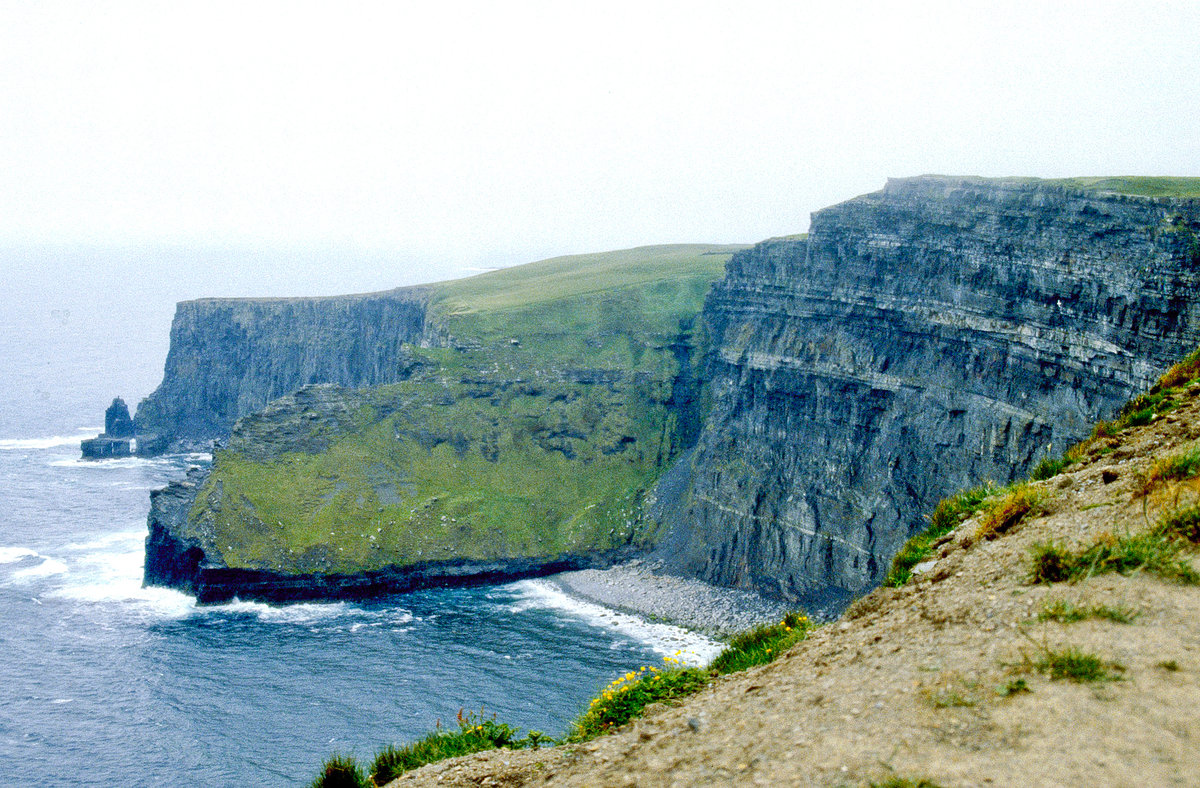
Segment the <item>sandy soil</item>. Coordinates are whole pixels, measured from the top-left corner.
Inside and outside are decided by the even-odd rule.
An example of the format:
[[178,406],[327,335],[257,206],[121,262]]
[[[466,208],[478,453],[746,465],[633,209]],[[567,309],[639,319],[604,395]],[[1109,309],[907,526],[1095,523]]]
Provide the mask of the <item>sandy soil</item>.
[[[826,625],[774,663],[723,679],[677,707],[656,707],[643,719],[590,743],[533,751],[497,751],[427,766],[397,780],[391,785],[624,786],[868,785],[894,777],[930,780],[939,786],[1200,786],[1200,588],[1173,584],[1145,574],[1098,576],[1076,584],[1034,585],[1029,583],[1030,546],[1048,540],[1081,545],[1103,534],[1144,530],[1160,511],[1200,495],[1194,482],[1169,486],[1142,498],[1139,478],[1156,456],[1194,445],[1200,437],[1200,388],[1194,387],[1187,405],[1152,425],[1132,431],[1110,453],[1041,484],[1050,496],[1049,512],[992,541],[975,541],[976,521],[970,519],[940,545],[936,563],[902,589],[880,589],[853,604],[839,621]],[[1029,666],[1047,651],[1075,647],[1120,665],[1120,680],[1083,684],[1052,680]],[[1130,608],[1138,614],[1130,625],[1095,619],[1071,624],[1037,621],[1039,612],[1053,600]],[[1003,688],[1023,679],[1029,691],[1007,694]]]

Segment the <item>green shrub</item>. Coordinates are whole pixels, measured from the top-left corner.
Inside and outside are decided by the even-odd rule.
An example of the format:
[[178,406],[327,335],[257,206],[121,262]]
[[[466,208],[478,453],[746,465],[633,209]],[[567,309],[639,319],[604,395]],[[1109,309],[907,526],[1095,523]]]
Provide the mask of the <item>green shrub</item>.
[[780,623],[760,626],[734,637],[726,649],[713,660],[708,669],[720,674],[726,674],[769,662],[798,642],[804,639],[812,625],[807,616],[801,612],[791,612],[786,615]]
[[344,755],[334,755],[323,764],[321,773],[311,784],[312,788],[369,788],[369,784],[363,770],[352,756]]

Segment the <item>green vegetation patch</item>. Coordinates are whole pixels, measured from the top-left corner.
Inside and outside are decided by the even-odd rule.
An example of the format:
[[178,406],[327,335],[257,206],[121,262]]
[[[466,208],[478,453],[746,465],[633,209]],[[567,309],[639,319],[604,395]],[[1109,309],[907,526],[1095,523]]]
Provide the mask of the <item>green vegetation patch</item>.
[[1065,624],[1074,623],[1090,619],[1098,619],[1111,621],[1115,623],[1131,624],[1138,614],[1130,608],[1123,606],[1109,606],[1103,605],[1079,606],[1065,599],[1057,599],[1046,602],[1038,616],[1038,620],[1043,622],[1052,621]]
[[551,260],[435,286],[429,329],[445,346],[410,349],[413,375],[403,382],[351,392],[328,389],[275,402],[263,414],[247,420],[214,458],[213,470],[190,515],[189,530],[204,535],[228,566],[294,573],[342,573],[449,560],[538,559],[652,543],[657,533],[641,512],[643,495],[695,436],[702,339],[694,325],[707,291],[736,247],[677,246]]
[[651,666],[644,666],[635,671],[631,671],[617,678],[592,700],[587,710],[574,723],[566,740],[574,742],[583,742],[612,731],[643,714],[646,708],[653,703],[672,703],[694,694],[708,685],[712,675],[707,671],[697,668],[684,667],[668,656],[664,670]]
[[1045,649],[1038,659],[1031,661],[1029,665],[1032,669],[1048,675],[1051,680],[1067,680],[1080,683],[1120,680],[1120,673],[1126,669],[1119,663],[1104,660],[1097,655],[1085,652],[1076,647],[1069,647],[1060,651]]
[[1033,582],[1077,582],[1093,576],[1109,572],[1124,574],[1145,571],[1167,579],[1191,585],[1200,584],[1200,576],[1183,557],[1185,551],[1200,543],[1200,506],[1192,506],[1165,513],[1150,531],[1126,535],[1104,534],[1084,549],[1074,550],[1052,543],[1038,543],[1032,549],[1031,578]]
[[646,666],[617,678],[593,700],[586,711],[576,720],[568,737],[568,741],[585,741],[613,730],[641,715],[651,703],[673,703],[698,691],[707,685],[712,678],[770,662],[807,636],[814,625],[803,612],[789,612],[778,624],[762,625],[734,637],[726,648],[712,661],[707,670],[686,667],[672,658],[666,658],[664,669]]
[[934,543],[984,507],[985,502],[1001,490],[993,485],[989,483],[962,492],[941,500],[929,518],[929,527],[909,539],[893,559],[889,572],[883,582],[887,587],[902,587],[912,576],[912,568],[929,557]]
[[520,730],[479,713],[460,711],[457,718],[458,730],[444,730],[440,727],[420,740],[407,745],[386,747],[376,755],[370,768],[370,776],[374,785],[382,786],[404,773],[430,763],[483,751],[502,748],[509,749],[537,748],[543,744],[555,744],[554,740],[537,731],[530,731],[525,737],[519,737]]
[[806,615],[800,612],[790,612],[777,624],[761,625],[734,637],[727,648],[711,662],[709,669],[721,674],[731,673],[769,662],[805,638],[813,625]]
[[[564,741],[580,743],[612,731],[640,716],[653,703],[674,703],[703,689],[717,676],[738,671],[771,661],[807,635],[814,625],[803,612],[790,612],[777,624],[760,626],[736,636],[707,669],[689,667],[673,657],[665,657],[663,667],[645,666],[618,677],[600,692],[572,725]],[[383,785],[406,772],[440,760],[497,748],[518,749],[561,743],[536,730],[521,737],[519,729],[483,715],[459,711],[458,730],[444,730],[439,727],[418,741],[403,746],[391,745],[379,751],[370,768],[370,777],[352,757],[334,756],[323,765],[321,775],[311,784],[316,788],[348,786],[355,788]]]
[[353,756],[334,754],[322,766],[319,776],[310,784],[312,788],[371,788],[363,769]]
[[1146,494],[1157,486],[1174,481],[1187,480],[1200,476],[1200,444],[1187,450],[1163,457],[1156,461],[1146,473],[1142,481],[1141,493]]
[[1026,519],[1045,512],[1046,494],[1042,489],[1023,483],[1019,483],[999,491],[984,502],[981,507],[982,515],[978,529],[975,535],[976,539],[994,539],[1010,531]]

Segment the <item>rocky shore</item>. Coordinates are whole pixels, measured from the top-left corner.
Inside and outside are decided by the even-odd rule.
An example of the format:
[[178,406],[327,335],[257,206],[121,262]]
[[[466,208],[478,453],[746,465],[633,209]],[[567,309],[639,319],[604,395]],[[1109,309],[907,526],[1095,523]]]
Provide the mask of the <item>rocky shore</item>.
[[713,586],[701,581],[662,573],[660,563],[636,559],[605,569],[586,569],[561,573],[547,578],[566,593],[603,606],[650,620],[668,623],[720,639],[724,639],[759,624],[777,621],[791,608],[787,603],[768,599],[755,593]]

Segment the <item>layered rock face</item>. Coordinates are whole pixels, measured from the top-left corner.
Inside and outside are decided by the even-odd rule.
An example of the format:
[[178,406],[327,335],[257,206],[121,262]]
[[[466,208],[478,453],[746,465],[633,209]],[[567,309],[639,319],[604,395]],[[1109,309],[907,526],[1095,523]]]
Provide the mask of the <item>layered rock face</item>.
[[692,459],[690,485],[680,504],[670,508],[669,561],[676,570],[724,585],[750,588],[813,605],[844,599],[879,582],[891,557],[943,496],[986,480],[1006,482],[1048,454],[1058,455],[1200,341],[1200,202],[1074,191],[1043,182],[926,177],[889,181],[885,189],[815,213],[808,238],[770,240],[735,256],[707,300],[703,316],[712,344],[708,361],[713,404]]
[[161,386],[139,405],[135,423],[140,453],[158,453],[202,444],[227,435],[236,419],[259,410],[269,402],[310,383],[329,383],[361,388],[405,379],[412,365],[406,343],[419,343],[424,335],[428,290],[418,287],[364,295],[317,298],[262,299],[209,299],[179,303],[172,326],[170,347]]

